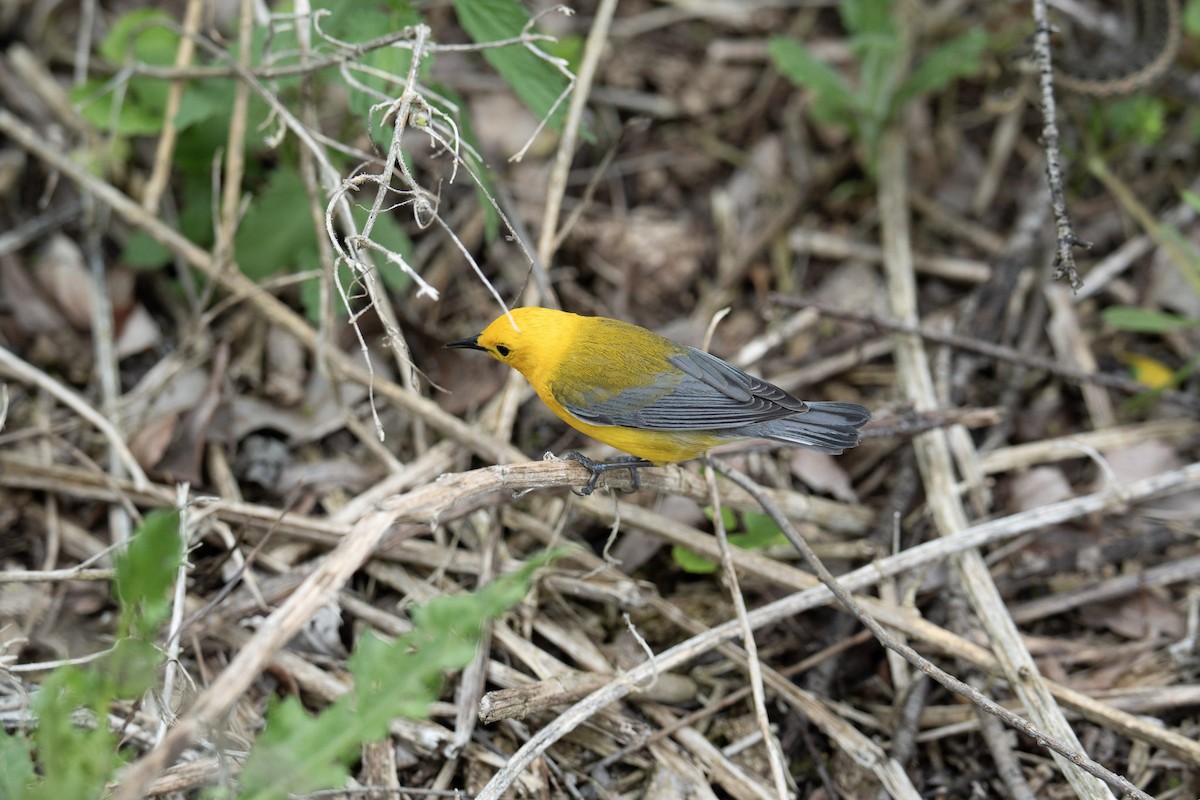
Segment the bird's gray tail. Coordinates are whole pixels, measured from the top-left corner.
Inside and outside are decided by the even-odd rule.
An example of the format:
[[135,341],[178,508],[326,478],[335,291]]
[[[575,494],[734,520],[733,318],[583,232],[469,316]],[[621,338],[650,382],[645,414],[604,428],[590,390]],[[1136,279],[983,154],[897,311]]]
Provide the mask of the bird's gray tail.
[[859,429],[870,420],[870,412],[864,407],[856,404],[839,402],[809,402],[807,411],[788,417],[753,426],[756,430],[753,435],[802,446],[809,449],[829,454],[840,454],[846,449],[856,446],[860,440]]

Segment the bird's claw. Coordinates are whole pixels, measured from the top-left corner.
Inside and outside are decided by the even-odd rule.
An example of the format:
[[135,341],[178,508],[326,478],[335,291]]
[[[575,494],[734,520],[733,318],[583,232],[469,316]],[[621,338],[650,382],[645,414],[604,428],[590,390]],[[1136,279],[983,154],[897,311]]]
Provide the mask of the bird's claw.
[[641,490],[641,483],[638,471],[641,467],[653,465],[652,463],[640,458],[622,458],[604,462],[598,462],[576,451],[571,451],[561,456],[565,460],[577,461],[591,472],[590,478],[586,484],[578,490],[572,488],[572,492],[579,496],[585,497],[592,494],[601,474],[617,469],[628,469],[631,477],[632,488],[627,491],[631,493]]

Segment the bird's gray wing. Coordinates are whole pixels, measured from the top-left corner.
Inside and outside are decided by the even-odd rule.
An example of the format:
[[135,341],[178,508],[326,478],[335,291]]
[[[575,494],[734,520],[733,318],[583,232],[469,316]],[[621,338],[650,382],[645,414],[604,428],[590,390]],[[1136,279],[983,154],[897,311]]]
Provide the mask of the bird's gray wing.
[[565,408],[582,421],[595,425],[606,425],[657,430],[708,430],[736,428],[805,412],[808,406],[772,384],[752,376],[712,355],[690,347],[667,358],[655,380],[649,384],[602,395],[586,393],[572,398],[559,398]]

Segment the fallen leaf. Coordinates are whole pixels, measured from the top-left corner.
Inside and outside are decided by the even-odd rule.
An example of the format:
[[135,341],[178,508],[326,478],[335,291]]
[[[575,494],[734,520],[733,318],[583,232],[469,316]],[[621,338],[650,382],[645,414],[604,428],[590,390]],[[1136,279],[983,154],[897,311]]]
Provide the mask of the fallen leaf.
[[793,475],[814,491],[826,493],[843,502],[854,503],[858,501],[848,475],[835,458],[823,453],[797,448],[792,451],[789,460],[789,466]]
[[91,330],[94,304],[91,275],[86,266],[83,254],[73,241],[62,235],[54,235],[42,251],[35,267],[35,276],[39,283],[70,323],[79,330]]
[[1009,491],[1014,511],[1024,511],[1042,507],[1070,498],[1073,494],[1070,484],[1060,469],[1050,466],[1040,466],[1016,474],[1009,482]]
[[162,332],[156,321],[142,305],[138,304],[126,315],[115,343],[117,358],[123,358],[155,348],[162,340]]

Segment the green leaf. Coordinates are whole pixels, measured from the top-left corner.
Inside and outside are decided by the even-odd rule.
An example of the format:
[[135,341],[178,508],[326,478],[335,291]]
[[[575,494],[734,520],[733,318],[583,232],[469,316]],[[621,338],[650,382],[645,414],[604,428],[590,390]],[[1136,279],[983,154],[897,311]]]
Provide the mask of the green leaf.
[[[742,549],[755,550],[787,542],[786,537],[772,519],[766,514],[749,511],[741,512],[740,519],[730,507],[722,507],[722,515],[729,543]],[[718,564],[679,545],[674,545],[671,552],[672,558],[678,566],[686,572],[693,574],[710,574],[716,571]],[[711,521],[712,517],[711,507],[705,507],[705,514]],[[732,533],[739,530],[744,532]]]
[[259,738],[241,776],[245,797],[255,800],[283,800],[289,795],[342,786],[348,773],[347,765],[358,756],[362,743],[385,737],[389,721],[396,717],[425,718],[430,705],[440,694],[444,673],[464,667],[474,656],[484,621],[499,616],[526,595],[533,571],[558,554],[554,551],[532,561],[517,572],[501,577],[480,591],[470,594],[440,597],[413,610],[414,630],[391,643],[372,635],[363,635],[348,665],[355,679],[354,688],[318,715],[311,715],[293,698],[269,709],[267,726]]
[[1168,313],[1133,307],[1121,307],[1106,308],[1103,315],[1105,322],[1112,327],[1122,330],[1134,332],[1164,334],[1190,328],[1200,328],[1200,320]]
[[785,543],[787,540],[782,531],[772,518],[768,515],[760,512],[750,511],[743,511],[742,516],[743,527],[745,531],[738,543],[739,546],[749,549],[759,549],[781,543]]
[[893,21],[891,0],[846,0],[838,6],[845,28],[857,37],[866,34],[880,34],[894,39],[897,35],[895,25]]
[[265,187],[257,193],[240,225],[235,238],[236,259],[242,271],[248,278],[257,281],[282,271],[293,271],[301,254],[314,252],[316,248],[316,234],[307,194],[302,178],[296,170],[289,166],[280,166],[272,172]]
[[107,679],[111,681],[113,695],[117,697],[137,697],[152,688],[155,684],[158,670],[164,660],[164,656],[151,640],[139,638],[124,638],[117,641],[112,652],[99,664],[99,668],[106,670]]
[[1107,133],[1114,134],[1121,139],[1132,139],[1143,145],[1152,145],[1160,141],[1166,129],[1167,108],[1162,99],[1149,95],[1135,95],[1108,102],[1099,107],[1105,123],[1104,128]]
[[1200,36],[1200,0],[1188,0],[1185,6],[1183,16],[1183,22],[1184,28],[1191,37]]
[[129,235],[122,250],[121,259],[124,264],[135,269],[144,270],[161,268],[171,260],[172,252],[169,248],[139,230],[135,230]]
[[[161,131],[170,87],[167,81],[135,77],[125,84],[122,91],[117,91],[109,81],[91,80],[71,90],[71,98],[88,121],[100,128],[124,136],[156,134]],[[102,57],[118,66],[134,61],[154,65],[165,66],[173,64],[180,40],[177,34],[166,25],[174,24],[169,16],[154,9],[143,9],[120,15],[98,49]],[[213,80],[190,83],[182,98],[175,124],[181,131],[202,120],[215,116],[229,108],[232,85],[230,81]]]
[[213,119],[222,118],[231,108],[233,101],[233,86],[230,82],[213,80],[193,83],[187,86],[181,98],[179,109],[174,119],[175,127],[181,131],[186,130],[197,124]]
[[[500,74],[538,119],[545,119],[568,85],[566,77],[550,63],[536,56],[522,45],[490,49],[483,51],[484,58]],[[524,7],[515,0],[454,0],[454,6],[461,25],[475,43],[485,43],[519,37],[530,18]],[[550,126],[556,129],[560,127],[566,104],[564,100],[549,121]]]
[[[727,532],[737,530],[738,526],[738,520],[736,512],[728,506],[722,506],[722,522],[724,527]],[[714,518],[712,506],[705,506],[703,512],[706,518],[712,521]]]
[[[344,41],[358,43],[377,38],[384,32],[395,31],[421,23],[424,18],[407,2],[380,3],[375,0],[322,0],[314,5],[332,12],[322,22],[322,27],[328,34]],[[375,93],[386,98],[396,98],[400,96],[411,62],[411,51],[404,48],[386,47],[374,49],[357,61],[366,69],[354,71],[355,80],[374,92],[351,91],[348,97],[348,104],[352,113],[365,120],[369,117],[371,107],[381,101]],[[376,113],[370,134],[378,145],[386,150],[391,138],[391,127],[379,125],[382,114]],[[428,54],[421,63],[422,77],[428,75],[434,64],[434,58]]]
[[294,696],[268,706],[267,726],[258,738],[240,777],[243,789],[243,797],[264,800],[275,798],[283,800],[293,793],[306,793],[322,788],[333,788],[343,785],[348,774],[348,743],[343,737],[347,730],[353,730],[358,726],[340,713],[335,728],[330,712],[336,705],[319,717],[311,716]]
[[140,529],[136,531],[125,550],[116,557],[116,594],[122,605],[121,621],[118,628],[120,635],[141,638],[151,638],[160,622],[166,618],[170,605],[168,593],[176,578],[176,572],[183,556],[183,546],[179,531],[179,513],[175,510],[157,510],[147,515]]
[[939,91],[956,79],[975,75],[982,71],[982,57],[988,42],[988,33],[981,29],[972,30],[937,47],[912,71],[896,95],[895,106],[899,108],[920,94]]
[[146,8],[128,12],[119,16],[98,48],[100,55],[114,65],[118,66],[135,61],[161,66],[173,65],[179,44],[179,36],[170,28],[176,23],[169,15],[157,9]]
[[[185,93],[176,123],[181,130],[176,148],[174,165],[180,172],[204,181],[206,190],[211,193],[213,167],[216,156],[227,149],[235,89],[233,82],[213,80],[189,85]],[[243,139],[247,155],[247,177],[252,180],[258,176],[259,160],[253,156],[267,149],[263,138],[277,131],[277,123],[267,123],[269,108],[256,94],[251,94],[247,108],[247,117]],[[214,211],[210,205],[200,209],[210,219]],[[281,155],[281,151],[274,151],[269,160],[274,161]],[[185,206],[181,211],[185,214],[190,210]]]
[[[105,791],[105,784],[120,762],[115,734],[111,732],[106,719],[107,706],[112,697],[111,687],[98,670],[87,671],[70,665],[56,670],[46,680],[32,703],[39,722],[33,736],[42,779],[35,788],[25,794],[26,800],[89,800],[101,797]],[[98,722],[93,726],[76,725],[73,713],[80,708],[88,708]]]
[[105,82],[95,79],[89,79],[85,83],[70,90],[69,97],[85,120],[99,129],[123,136],[152,135],[160,132],[163,124],[162,110],[147,106],[142,103],[132,84],[122,98],[117,96]]
[[797,86],[808,89],[814,93],[813,115],[822,121],[846,124],[852,124],[856,102],[850,88],[839,73],[815,57],[800,43],[785,37],[775,37],[770,40],[768,48],[773,61],[781,73]]
[[0,797],[12,800],[24,800],[28,795],[29,789],[37,782],[32,759],[32,742],[25,736],[19,733],[9,733],[0,729]]
[[858,54],[860,77],[859,86],[856,92],[856,120],[861,140],[867,150],[870,166],[873,170],[879,140],[895,106],[894,101],[899,74],[897,66],[902,52],[902,42],[892,30],[856,35],[852,40],[852,47]]
[[684,571],[691,574],[713,574],[717,568],[716,563],[680,545],[673,545],[671,552],[672,560]]

